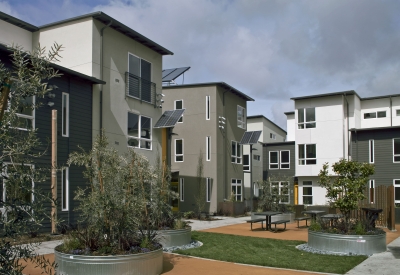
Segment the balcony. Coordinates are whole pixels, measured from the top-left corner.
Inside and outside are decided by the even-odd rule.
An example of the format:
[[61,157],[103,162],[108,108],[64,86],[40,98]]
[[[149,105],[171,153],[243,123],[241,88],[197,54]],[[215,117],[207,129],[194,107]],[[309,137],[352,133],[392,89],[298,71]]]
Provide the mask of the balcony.
[[126,96],[138,99],[138,100],[146,102],[152,104],[156,107],[156,84],[152,82],[135,75],[128,72],[127,71],[125,75],[126,79]]

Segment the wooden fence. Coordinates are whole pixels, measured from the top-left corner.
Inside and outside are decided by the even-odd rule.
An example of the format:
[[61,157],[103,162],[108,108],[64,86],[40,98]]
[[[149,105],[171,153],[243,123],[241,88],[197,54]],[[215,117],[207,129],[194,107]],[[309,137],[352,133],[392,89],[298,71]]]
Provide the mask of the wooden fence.
[[362,208],[374,208],[383,210],[376,221],[376,225],[379,226],[386,227],[391,230],[395,230],[395,225],[394,190],[394,186],[379,186],[373,189],[375,190],[366,189],[365,193],[366,199],[360,202],[358,210],[352,211],[350,217],[358,219],[365,219],[366,217],[365,211],[362,210]]

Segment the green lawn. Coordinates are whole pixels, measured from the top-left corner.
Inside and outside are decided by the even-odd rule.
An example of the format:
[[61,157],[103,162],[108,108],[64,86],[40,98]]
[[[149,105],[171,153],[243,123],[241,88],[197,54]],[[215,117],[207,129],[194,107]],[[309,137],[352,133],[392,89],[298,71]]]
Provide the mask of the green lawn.
[[298,250],[294,247],[305,242],[299,241],[280,240],[251,237],[213,233],[193,231],[191,238],[202,242],[203,246],[198,248],[185,250],[174,251],[180,254],[231,262],[256,265],[274,267],[302,270],[331,273],[343,274],[362,262],[368,257],[364,256],[344,256],[322,255],[309,253]]

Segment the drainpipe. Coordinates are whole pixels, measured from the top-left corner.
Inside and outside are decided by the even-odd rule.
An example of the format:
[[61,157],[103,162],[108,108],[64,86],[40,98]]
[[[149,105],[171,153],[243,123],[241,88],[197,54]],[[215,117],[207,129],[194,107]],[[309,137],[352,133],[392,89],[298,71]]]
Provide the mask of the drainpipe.
[[392,116],[393,118],[392,111],[392,98],[390,95],[389,99],[390,97],[390,122],[391,122],[390,126],[393,126],[392,121]]
[[[103,80],[103,45],[103,36],[104,30],[112,24],[112,19],[109,23],[100,30],[101,41],[100,56],[100,79]],[[103,121],[103,85],[105,84],[99,84],[101,85],[100,96],[100,135],[102,135]]]
[[[225,128],[225,135],[223,131],[223,139],[224,147],[223,145],[224,153],[223,151],[224,159],[224,176],[223,187],[224,201],[226,198],[226,194],[227,176],[227,163],[226,148],[227,144],[226,137],[227,123],[226,121]],[[226,89],[223,93],[223,117],[225,117],[226,119],[225,112],[225,93],[229,92]]]
[[350,147],[351,143],[350,140],[349,123],[349,105],[346,93],[345,92],[344,96],[346,103],[346,112],[347,126],[347,130],[346,128],[347,134],[347,160],[349,160],[350,151]]

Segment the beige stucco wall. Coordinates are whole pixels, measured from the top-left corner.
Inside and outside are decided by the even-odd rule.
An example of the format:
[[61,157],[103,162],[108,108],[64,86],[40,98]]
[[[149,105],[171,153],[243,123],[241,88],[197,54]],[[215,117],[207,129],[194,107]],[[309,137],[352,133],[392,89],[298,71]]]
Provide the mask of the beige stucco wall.
[[13,45],[18,46],[16,45],[23,47],[24,50],[28,51],[32,51],[32,32],[29,31],[21,28],[2,20],[0,20],[0,43],[7,45]]

